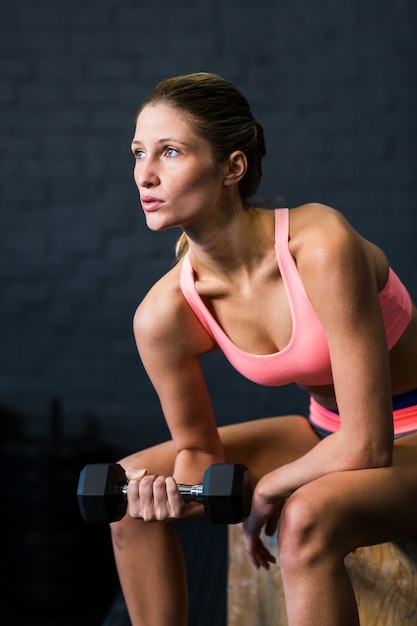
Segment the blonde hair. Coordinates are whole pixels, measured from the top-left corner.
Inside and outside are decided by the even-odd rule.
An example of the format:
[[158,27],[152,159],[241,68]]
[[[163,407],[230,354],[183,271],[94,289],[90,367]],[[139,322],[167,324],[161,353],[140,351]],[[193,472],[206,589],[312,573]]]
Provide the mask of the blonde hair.
[[185,232],[182,232],[175,245],[174,252],[175,250],[175,259],[178,261],[184,256],[188,249],[188,241]]
[[[258,190],[262,176],[262,160],[266,153],[266,149],[263,129],[253,116],[248,102],[238,89],[225,79],[214,74],[200,72],[166,79],[157,84],[150,96],[144,101],[138,113],[142,111],[145,106],[165,103],[188,114],[195,131],[209,142],[215,158],[222,163],[233,151],[240,150],[244,152],[248,161],[247,171],[239,183],[239,194],[244,207],[250,206],[249,200]],[[188,247],[187,236],[183,232],[174,248],[177,261],[184,255]]]

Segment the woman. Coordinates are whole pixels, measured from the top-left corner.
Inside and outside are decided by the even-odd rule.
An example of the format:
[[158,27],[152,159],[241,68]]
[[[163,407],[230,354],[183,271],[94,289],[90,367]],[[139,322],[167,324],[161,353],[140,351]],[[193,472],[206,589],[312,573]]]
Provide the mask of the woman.
[[[186,579],[180,546],[172,520],[202,515],[200,504],[183,502],[175,483],[201,483],[205,468],[215,462],[242,462],[248,466],[255,486],[251,514],[244,524],[246,550],[255,566],[268,568],[273,559],[259,537],[262,527],[271,535],[279,525],[280,560],[289,626],[358,624],[358,616],[353,592],[344,565],[344,555],[361,545],[414,535],[417,525],[417,312],[402,284],[390,268],[382,251],[359,235],[336,210],[315,203],[272,212],[249,203],[260,183],[265,145],[261,126],[256,122],[244,97],[226,80],[203,72],[162,81],[139,110],[132,147],[135,158],[134,176],[148,227],[153,231],[181,227],[177,264],[152,287],[134,314],[134,331],[139,354],[157,393],[173,440],[123,459],[128,479],[128,515],[112,526],[114,551],[122,588],[133,626],[184,626],[187,621]],[[243,375],[265,386],[297,382],[311,397],[310,418],[294,415],[217,428],[199,357],[218,348]]]

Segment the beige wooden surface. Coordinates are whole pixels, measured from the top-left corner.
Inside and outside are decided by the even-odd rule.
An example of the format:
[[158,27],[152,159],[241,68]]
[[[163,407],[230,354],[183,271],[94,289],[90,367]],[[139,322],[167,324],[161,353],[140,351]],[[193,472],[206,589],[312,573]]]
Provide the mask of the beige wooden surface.
[[[417,541],[406,541],[361,548],[347,556],[345,563],[351,578],[357,601],[361,626],[417,626]],[[229,530],[229,560],[228,583],[228,626],[287,626],[276,538],[263,537],[264,541],[277,559],[277,566],[272,566],[269,572],[262,570],[257,571],[250,562],[244,550],[241,525],[230,525]]]

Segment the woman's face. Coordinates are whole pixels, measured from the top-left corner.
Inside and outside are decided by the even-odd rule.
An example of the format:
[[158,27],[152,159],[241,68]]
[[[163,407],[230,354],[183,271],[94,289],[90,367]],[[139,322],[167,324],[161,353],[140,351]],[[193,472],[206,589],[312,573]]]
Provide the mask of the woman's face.
[[187,117],[180,111],[168,105],[158,104],[153,106],[149,105],[142,110],[137,119],[135,134],[132,143],[132,151],[135,157],[134,179],[139,191],[142,207],[145,214],[148,227],[152,230],[159,230],[176,226],[186,227],[205,215],[220,202],[223,189],[223,176],[221,167],[214,160],[209,143],[195,132]]

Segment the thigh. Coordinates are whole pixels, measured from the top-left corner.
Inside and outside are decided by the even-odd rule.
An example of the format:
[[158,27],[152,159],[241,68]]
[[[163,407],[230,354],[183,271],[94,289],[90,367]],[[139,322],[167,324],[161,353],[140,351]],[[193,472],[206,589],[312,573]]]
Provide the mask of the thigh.
[[131,467],[139,469],[146,469],[149,474],[154,474],[164,476],[170,476],[173,474],[176,455],[175,447],[172,441],[168,441],[152,446],[131,454],[118,461],[124,468]]
[[257,483],[265,474],[302,456],[314,447],[320,441],[306,418],[298,415],[283,416],[267,418],[224,427],[219,429],[220,435],[225,453],[226,462],[233,463],[243,462],[250,470],[253,486]]
[[[306,419],[300,416],[292,416],[274,417],[225,426],[219,428],[219,434],[224,448],[225,462],[230,463],[243,463],[250,469],[253,486],[264,475],[270,471],[301,456],[310,450],[319,440]],[[173,474],[176,453],[173,441],[168,441],[125,457],[120,462],[124,468],[130,466],[140,468],[146,468],[148,472],[168,476]]]
[[307,512],[311,506],[317,519],[329,536],[342,543],[346,549],[346,553],[360,546],[396,540],[417,537],[417,434],[403,437],[395,442],[393,464],[389,467],[340,472],[327,475],[299,489],[294,496],[308,502]]

